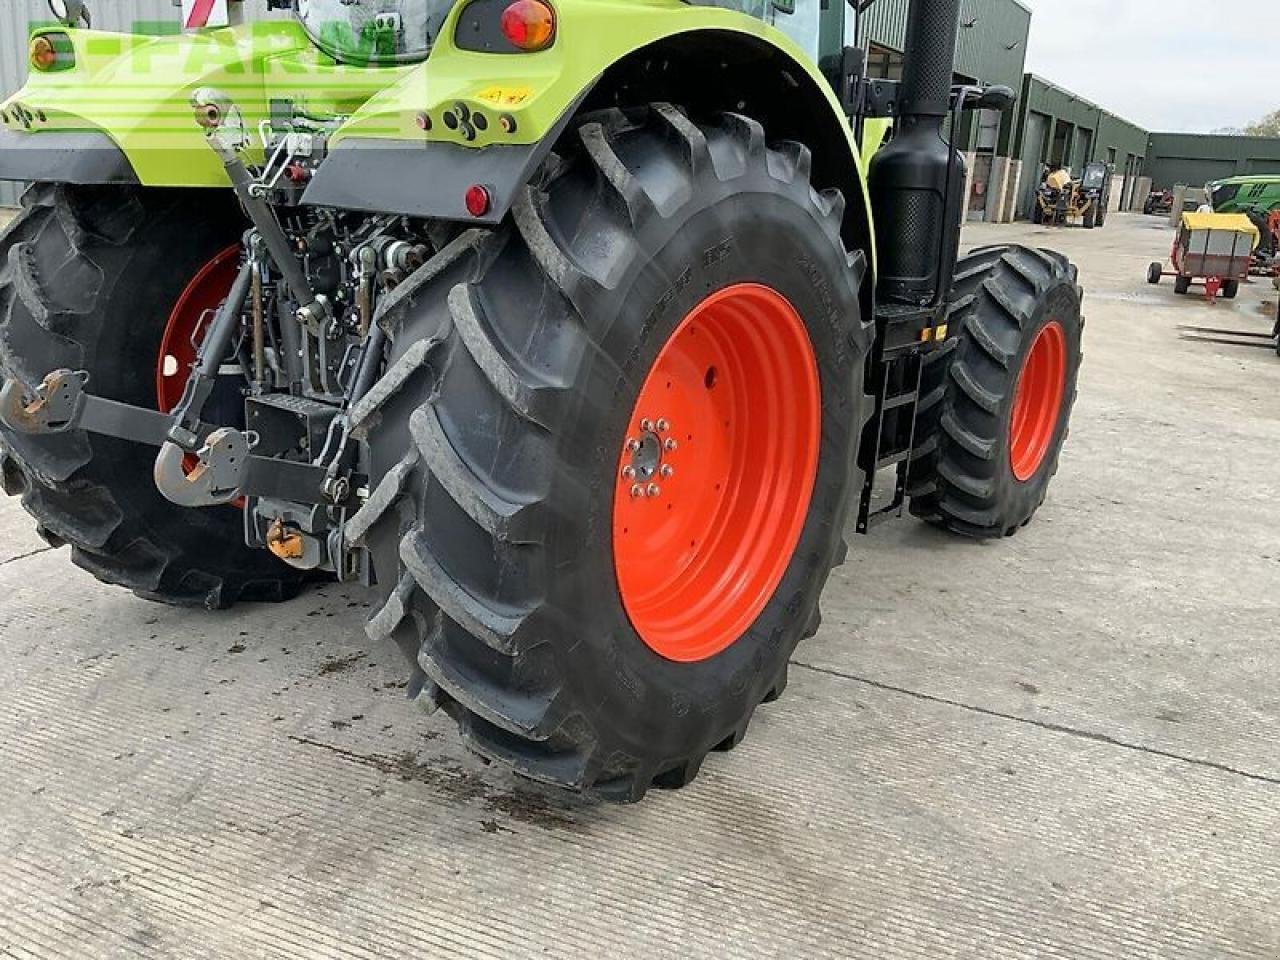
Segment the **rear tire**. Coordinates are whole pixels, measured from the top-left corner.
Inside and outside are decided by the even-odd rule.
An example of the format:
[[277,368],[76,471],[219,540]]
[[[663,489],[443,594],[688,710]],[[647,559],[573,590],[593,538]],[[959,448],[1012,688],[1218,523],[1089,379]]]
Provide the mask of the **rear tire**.
[[1224,281],[1222,288],[1222,295],[1224,299],[1233,300],[1237,298],[1240,287],[1240,282],[1237,278]]
[[1179,275],[1175,278],[1174,289],[1175,294],[1180,295],[1185,295],[1190,291],[1191,285],[1191,278],[1186,276]]
[[[171,308],[191,276],[244,230],[229,195],[38,185],[23,197],[24,210],[0,240],[0,377],[16,377],[30,387],[57,368],[88,369],[92,394],[157,409],[156,368],[162,334]],[[229,508],[197,510],[179,508],[158,494],[152,476],[154,449],[86,432],[32,437],[0,428],[0,474],[5,492],[19,497],[45,540],[55,546],[70,545],[72,561],[104,582],[124,586],[145,598],[176,605],[221,608],[240,600],[283,600],[297,593],[303,577],[268,554],[244,546],[241,513]]]
[[[1014,535],[1029,522],[1045,499],[1068,433],[1082,354],[1081,292],[1074,267],[1060,254],[1016,246],[998,246],[975,251],[958,264],[954,289],[950,341],[926,363],[917,431],[918,444],[910,475],[911,510],[915,515],[952,532],[981,540]],[[1028,362],[1054,328],[1061,375],[1054,419],[1041,430],[1037,455],[1031,457],[1015,435],[1020,386],[1030,378]]]
[[1083,216],[1083,225],[1085,229],[1090,230],[1094,229],[1097,224],[1097,209],[1096,204],[1091,203]]
[[[391,345],[378,414],[368,416],[372,474],[384,477],[350,529],[371,555],[385,603],[369,622],[370,636],[394,638],[417,664],[424,698],[456,719],[469,746],[530,778],[623,801],[638,801],[652,784],[676,788],[694,779],[707,752],[739,742],[758,704],[782,694],[790,652],[819,624],[818,601],[830,571],[845,555],[843,532],[852,497],[861,484],[855,445],[871,409],[862,385],[871,332],[859,309],[864,257],[847,253],[841,238],[844,203],[839,193],[811,187],[809,150],[796,142],[768,146],[758,122],[727,114],[717,126],[697,126],[669,105],[589,116],[562,142],[539,182],[523,189],[509,221],[494,231],[470,230],[419,272],[386,318]],[[681,321],[713,294],[744,283],[767,286],[789,300],[804,323],[820,375],[820,437],[811,498],[780,579],[752,624],[721,651],[683,661],[659,654],[623,606],[622,561],[615,527],[631,481],[620,476],[619,454],[636,429],[632,414],[643,384]],[[652,507],[660,512],[680,496],[679,477],[696,466],[686,459]],[[697,456],[699,441],[674,419],[670,435]],[[681,562],[682,543],[648,559],[655,567]],[[704,389],[728,380],[709,368]],[[746,335],[729,353],[753,349]]]

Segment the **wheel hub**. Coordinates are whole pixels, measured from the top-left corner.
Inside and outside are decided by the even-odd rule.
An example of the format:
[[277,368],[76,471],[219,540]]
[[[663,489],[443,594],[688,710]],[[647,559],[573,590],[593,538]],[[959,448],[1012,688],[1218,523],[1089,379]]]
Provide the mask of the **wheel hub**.
[[673,436],[667,436],[672,429],[670,421],[664,418],[654,420],[644,419],[637,424],[638,437],[628,438],[624,452],[624,461],[629,456],[630,461],[622,469],[622,481],[630,486],[630,495],[634,498],[661,496],[662,489],[660,481],[670,481],[675,475],[674,459],[679,445]]
[[658,654],[680,663],[707,659],[730,647],[756,620],[777,590],[793,556],[807,516],[817,470],[821,428],[821,398],[815,355],[802,319],[784,296],[760,284],[739,284],[708,297],[677,326],[646,377],[620,445],[613,528],[615,572],[625,609],[641,639]]

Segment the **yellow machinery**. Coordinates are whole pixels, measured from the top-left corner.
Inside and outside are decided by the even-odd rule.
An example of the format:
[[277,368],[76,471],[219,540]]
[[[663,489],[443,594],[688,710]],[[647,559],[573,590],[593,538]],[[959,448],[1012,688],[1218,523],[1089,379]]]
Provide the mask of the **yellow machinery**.
[[1087,164],[1083,176],[1076,181],[1067,167],[1049,172],[1037,192],[1032,214],[1034,222],[1039,224],[1064,225],[1075,219],[1080,219],[1087,230],[1103,226],[1106,219],[1110,195],[1111,167],[1105,163],[1097,161]]

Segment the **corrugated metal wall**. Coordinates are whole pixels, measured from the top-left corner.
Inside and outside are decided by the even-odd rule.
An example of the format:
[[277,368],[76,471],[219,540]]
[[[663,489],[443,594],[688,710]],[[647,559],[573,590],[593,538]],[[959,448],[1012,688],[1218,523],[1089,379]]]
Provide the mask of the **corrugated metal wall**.
[[[963,0],[955,72],[983,82],[1005,84],[1017,90],[1022,80],[1032,13],[1018,0]],[[873,42],[901,52],[905,42],[907,0],[878,0],[866,11],[864,25]]]
[[[1029,111],[1043,114],[1090,133],[1091,149],[1088,156],[1066,158],[1078,166],[1089,159],[1107,159],[1107,150],[1115,149],[1121,161],[1127,156],[1144,157],[1147,152],[1148,132],[1072,92],[1034,75],[1027,75],[1018,111],[1025,116]],[[1075,137],[1074,146],[1079,147],[1080,141]],[[1018,142],[1019,150],[1023,144],[1021,136]],[[1039,159],[1062,159],[1043,157]]]

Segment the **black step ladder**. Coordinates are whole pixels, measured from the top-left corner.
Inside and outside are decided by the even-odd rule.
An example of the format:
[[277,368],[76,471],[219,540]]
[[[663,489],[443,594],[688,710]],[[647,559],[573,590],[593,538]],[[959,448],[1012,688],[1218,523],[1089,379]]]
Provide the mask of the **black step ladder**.
[[[907,500],[908,483],[916,436],[916,426],[923,372],[923,353],[916,348],[885,356],[878,366],[881,374],[875,386],[875,411],[862,442],[862,466],[865,474],[857,525],[857,532],[866,535],[875,524],[894,517],[901,517]],[[875,505],[878,474],[892,467],[895,474],[894,493],[887,505]]]

